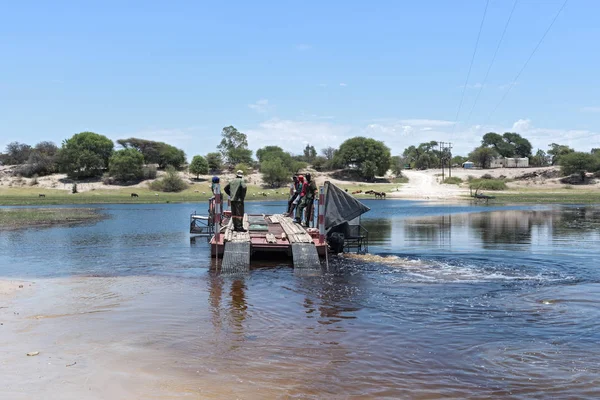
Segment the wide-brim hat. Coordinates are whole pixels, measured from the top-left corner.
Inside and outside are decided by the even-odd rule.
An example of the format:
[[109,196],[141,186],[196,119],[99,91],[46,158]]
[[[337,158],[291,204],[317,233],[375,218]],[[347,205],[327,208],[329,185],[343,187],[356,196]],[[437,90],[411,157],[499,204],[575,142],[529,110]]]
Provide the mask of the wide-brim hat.
[[242,177],[243,176],[243,172],[242,170],[238,170],[236,173],[236,174],[238,177]]

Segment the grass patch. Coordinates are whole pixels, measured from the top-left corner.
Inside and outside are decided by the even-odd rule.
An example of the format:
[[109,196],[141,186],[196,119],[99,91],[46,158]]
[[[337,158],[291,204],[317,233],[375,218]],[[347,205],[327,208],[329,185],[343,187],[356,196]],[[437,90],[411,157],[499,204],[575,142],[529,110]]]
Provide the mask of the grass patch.
[[405,176],[399,176],[401,177],[397,177],[391,180],[391,183],[398,184],[404,184],[409,182],[409,178]]
[[506,184],[503,180],[497,179],[471,179],[470,182],[470,189],[489,190],[493,191],[498,190],[506,190],[507,188]]
[[[147,187],[121,187],[110,189],[85,190],[84,184],[79,185],[82,191],[73,195],[70,190],[52,189],[45,189],[33,187],[14,187],[0,186],[0,205],[11,206],[56,205],[73,204],[117,204],[178,203],[193,203],[206,202],[211,197],[210,190],[210,182],[188,184],[188,188],[180,192],[162,192],[154,191]],[[271,189],[267,189],[254,185],[248,185],[246,201],[287,200],[289,196],[289,188],[285,187]],[[366,191],[372,190],[383,192],[394,192],[400,186],[396,184],[366,184],[345,184],[339,185],[343,190],[348,189],[349,193],[359,190]],[[131,197],[131,193],[136,193],[139,197]],[[45,197],[39,197],[39,194],[45,194]],[[222,188],[227,184],[223,181]]]
[[96,209],[84,208],[44,208],[40,209],[34,208],[26,209],[0,209],[0,229],[17,229],[31,227],[60,225],[81,223],[95,221],[102,219],[102,215]]
[[459,177],[447,177],[449,178],[445,178],[443,182],[445,184],[454,184],[459,185],[464,181]]

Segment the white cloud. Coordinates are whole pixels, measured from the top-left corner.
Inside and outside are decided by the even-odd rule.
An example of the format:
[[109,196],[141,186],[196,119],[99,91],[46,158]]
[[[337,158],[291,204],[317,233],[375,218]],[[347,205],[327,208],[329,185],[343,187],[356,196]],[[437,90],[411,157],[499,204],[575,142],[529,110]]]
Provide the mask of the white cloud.
[[270,111],[273,107],[274,106],[270,105],[268,100],[266,99],[261,99],[256,102],[252,104],[249,104],[248,107],[253,110],[260,113],[266,113]]
[[344,87],[349,86],[345,83],[339,83],[339,86]]
[[585,107],[581,108],[582,113],[583,112],[596,113],[600,113],[600,106],[587,106],[589,107]]
[[531,127],[531,121],[528,119],[519,119],[514,123],[512,127],[512,131],[517,132],[521,132],[529,130]]
[[295,154],[299,154],[308,142],[319,148],[330,146],[337,147],[346,139],[356,136],[364,136],[383,141],[392,150],[392,154],[400,154],[406,147],[433,140],[452,142],[454,155],[466,155],[481,144],[481,137],[488,132],[504,133],[513,130],[532,142],[534,153],[537,148],[547,150],[550,143],[554,142],[568,145],[578,150],[588,151],[593,147],[599,147],[600,133],[587,130],[540,128],[536,127],[530,119],[522,118],[507,126],[474,124],[469,126],[454,125],[453,121],[430,119],[379,119],[363,125],[347,125],[321,119],[315,115],[309,115],[307,120],[299,120],[272,118],[251,129],[242,129],[248,136],[248,140],[252,148],[256,149],[268,145],[277,145]]
[[[483,83],[475,83],[473,84],[467,84],[466,87],[468,89],[479,89],[485,87],[486,85],[481,84]],[[458,87],[461,88],[465,88],[464,84]]]
[[324,122],[302,121],[273,118],[259,124],[257,128],[244,130],[248,137],[248,142],[253,149],[257,149],[269,145],[276,145],[295,154],[299,154],[307,143],[323,148],[330,146],[337,147],[345,140],[350,137],[358,135],[359,131],[350,126]]
[[300,51],[306,51],[312,49],[312,45],[308,44],[298,44],[297,46],[296,44],[296,49]]

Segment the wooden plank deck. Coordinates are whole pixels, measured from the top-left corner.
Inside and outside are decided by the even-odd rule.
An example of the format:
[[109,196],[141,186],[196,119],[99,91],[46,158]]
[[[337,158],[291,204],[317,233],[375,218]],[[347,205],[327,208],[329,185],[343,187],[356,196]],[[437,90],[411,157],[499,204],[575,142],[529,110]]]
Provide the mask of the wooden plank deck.
[[225,228],[224,238],[224,242],[250,242],[250,234],[248,230],[249,225],[248,222],[248,215],[244,213],[243,226],[245,230],[246,228],[246,232],[237,232],[233,230],[233,218],[230,218],[228,225]]
[[286,217],[282,215],[274,215],[268,218],[274,223],[279,223],[283,229],[287,237],[290,244],[297,243],[314,243],[312,238],[301,225],[294,223],[290,217]]

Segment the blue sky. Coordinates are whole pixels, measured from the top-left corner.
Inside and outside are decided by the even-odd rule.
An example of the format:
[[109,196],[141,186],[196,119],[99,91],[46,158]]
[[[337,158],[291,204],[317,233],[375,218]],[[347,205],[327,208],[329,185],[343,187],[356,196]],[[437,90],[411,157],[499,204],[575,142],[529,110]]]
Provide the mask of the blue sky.
[[247,134],[252,149],[275,144],[298,154],[307,142],[319,148],[338,145],[348,137],[362,135],[384,140],[396,155],[409,145],[431,140],[454,142],[454,154],[464,154],[476,147],[485,131],[516,131],[531,140],[535,148],[547,149],[548,143],[557,142],[583,150],[600,146],[600,82],[599,77],[600,1],[570,0],[517,81],[513,82],[565,0],[518,0],[487,80],[483,82],[515,0],[490,0],[461,109],[456,116],[487,0],[248,2],[149,1],[45,2],[0,0],[0,148],[15,140],[31,144],[44,140],[59,142],[80,131],[91,130],[115,139],[133,136],[168,142],[184,149],[189,157],[215,150],[223,126],[233,125]]

